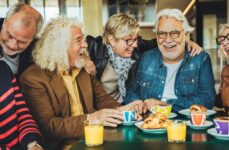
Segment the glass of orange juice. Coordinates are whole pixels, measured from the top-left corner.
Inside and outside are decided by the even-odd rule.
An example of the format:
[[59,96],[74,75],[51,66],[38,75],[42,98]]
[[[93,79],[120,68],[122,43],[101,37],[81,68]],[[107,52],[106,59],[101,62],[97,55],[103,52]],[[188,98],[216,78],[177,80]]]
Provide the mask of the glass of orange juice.
[[179,120],[173,120],[175,121],[170,121],[172,122],[168,123],[167,128],[168,142],[179,143],[185,142],[186,140],[186,125],[185,121]]
[[94,121],[86,120],[84,123],[85,140],[87,146],[92,147],[98,146],[102,144],[103,144],[103,137],[104,131],[104,127],[101,121],[95,120],[97,121]]

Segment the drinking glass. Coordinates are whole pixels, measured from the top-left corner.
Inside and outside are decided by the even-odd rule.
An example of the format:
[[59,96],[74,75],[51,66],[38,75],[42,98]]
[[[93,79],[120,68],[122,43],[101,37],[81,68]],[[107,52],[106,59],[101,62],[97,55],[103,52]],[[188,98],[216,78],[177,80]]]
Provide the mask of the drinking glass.
[[173,120],[175,121],[170,121],[172,122],[168,123],[167,128],[168,142],[177,143],[181,143],[186,141],[186,125],[185,121],[179,120]]
[[94,121],[86,120],[84,123],[85,140],[87,146],[92,147],[93,147],[103,144],[103,137],[104,131],[104,127],[101,121]]

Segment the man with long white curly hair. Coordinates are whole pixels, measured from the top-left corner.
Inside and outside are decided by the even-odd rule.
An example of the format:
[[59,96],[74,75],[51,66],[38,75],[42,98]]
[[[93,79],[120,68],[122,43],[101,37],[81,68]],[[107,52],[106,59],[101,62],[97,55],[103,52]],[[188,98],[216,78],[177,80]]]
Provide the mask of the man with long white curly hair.
[[106,126],[116,127],[123,119],[122,110],[131,109],[134,107],[132,102],[132,104],[120,107],[120,104],[113,100],[103,89],[99,82],[95,78],[95,76],[91,76],[86,73],[85,69],[82,69],[82,58],[81,54],[83,49],[87,48],[87,44],[84,39],[83,28],[81,24],[74,19],[68,19],[63,17],[59,17],[50,21],[45,28],[43,33],[37,43],[33,52],[34,64],[27,69],[22,75],[20,79],[23,92],[27,98],[31,111],[46,139],[48,144],[48,149],[60,149],[59,145],[67,139],[78,138],[83,134],[83,122],[86,120],[100,120]]

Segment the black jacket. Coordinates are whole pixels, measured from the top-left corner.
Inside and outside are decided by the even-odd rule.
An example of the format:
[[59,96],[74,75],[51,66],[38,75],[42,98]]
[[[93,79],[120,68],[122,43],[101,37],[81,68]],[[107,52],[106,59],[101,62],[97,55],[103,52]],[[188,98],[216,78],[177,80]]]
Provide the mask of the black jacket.
[[[38,39],[34,39],[27,48],[27,49],[23,51],[23,52],[19,54],[19,59],[18,70],[17,77],[19,77],[23,71],[29,67],[33,62],[32,55],[32,51],[34,47],[37,40]],[[4,19],[2,18],[0,18],[0,31],[1,31]],[[2,48],[0,48],[0,57],[2,57]]]
[[[109,59],[107,48],[105,44],[103,44],[103,40],[101,36],[99,36],[95,38],[89,35],[89,36],[86,37],[86,40],[88,44],[88,48],[89,54],[93,62],[95,63],[97,73],[96,76],[99,81],[101,77],[108,61],[108,57]],[[140,37],[138,37],[138,46],[133,50],[132,59],[136,60],[129,72],[128,79],[126,82],[127,87],[128,85],[135,75],[139,64],[142,53],[146,51],[154,48],[158,46],[157,45],[156,39],[149,40],[145,40]]]

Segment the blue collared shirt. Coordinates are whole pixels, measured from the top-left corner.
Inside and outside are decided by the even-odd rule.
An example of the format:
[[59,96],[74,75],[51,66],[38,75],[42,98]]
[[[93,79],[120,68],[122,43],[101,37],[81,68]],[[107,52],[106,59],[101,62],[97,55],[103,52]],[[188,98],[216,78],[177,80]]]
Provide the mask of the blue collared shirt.
[[[205,52],[202,52],[198,55],[191,57],[187,51],[176,75],[174,91],[177,98],[174,103],[175,100],[167,100],[168,103],[173,103],[174,101],[173,110],[178,111],[182,109],[189,108],[193,104],[199,104],[205,106],[210,109],[213,107],[215,93],[214,84],[214,80],[211,62],[209,55]],[[167,69],[163,62],[161,54],[158,48],[145,52],[142,56],[138,71],[136,76],[127,90],[127,95],[124,102],[129,103],[136,100],[144,100],[149,98],[153,98],[161,100],[163,92],[167,74]]]

